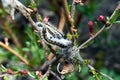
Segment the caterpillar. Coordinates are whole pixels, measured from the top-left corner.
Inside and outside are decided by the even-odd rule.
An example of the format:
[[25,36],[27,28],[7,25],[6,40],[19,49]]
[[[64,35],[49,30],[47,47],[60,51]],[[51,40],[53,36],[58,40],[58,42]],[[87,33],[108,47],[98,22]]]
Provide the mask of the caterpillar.
[[42,38],[42,40],[48,44],[57,46],[61,48],[66,48],[72,45],[72,42],[69,40],[64,38],[64,34],[62,32],[58,31],[58,29],[54,27],[54,26],[47,22],[36,22],[37,28],[40,33],[40,35]]

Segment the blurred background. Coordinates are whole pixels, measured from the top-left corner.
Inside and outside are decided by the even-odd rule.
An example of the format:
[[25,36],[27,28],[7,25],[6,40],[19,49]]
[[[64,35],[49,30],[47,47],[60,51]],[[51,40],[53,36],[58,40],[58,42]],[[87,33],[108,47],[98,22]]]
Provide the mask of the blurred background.
[[[17,11],[16,12],[15,17],[15,21],[12,21],[10,16],[5,11],[2,6],[1,1],[0,4],[0,41],[4,42],[4,44],[8,38],[8,43],[11,48],[17,51],[33,65],[33,68],[38,68],[44,63],[45,59],[44,51],[41,44],[40,44],[36,41],[39,40],[39,36],[34,32],[34,30],[27,20]],[[83,58],[90,59],[91,64],[98,70],[114,78],[114,80],[120,80],[120,35],[119,37],[120,31],[120,24],[113,24],[111,28],[109,30],[105,30],[97,37],[85,48],[81,50],[81,54]],[[79,45],[85,41],[89,38],[89,29],[87,24],[89,20],[92,20],[97,22],[97,18],[101,15],[108,17],[112,14],[119,2],[119,0],[89,0],[88,4],[84,5],[85,6],[76,5],[75,21],[75,25],[78,31],[78,35],[77,44]],[[49,23],[50,21],[53,25],[58,26],[60,19],[61,15],[62,1],[60,0],[35,0],[38,10],[39,13],[43,19],[46,15],[49,19]],[[20,62],[19,59],[8,51],[1,47],[0,48],[0,64],[4,65],[7,68],[11,68],[14,70],[30,69],[31,68],[27,66]],[[64,80],[93,80],[93,78],[89,71],[87,67],[82,67],[82,72],[78,72],[77,68],[75,71],[70,74],[66,75]],[[17,77],[16,80],[33,80],[30,78],[25,76],[23,77]],[[29,0],[20,0],[23,4],[27,6],[31,4]],[[68,31],[68,25],[66,21],[66,23],[63,31],[66,35]],[[97,32],[102,26],[102,24],[97,25],[99,26],[94,26],[95,32]],[[54,76],[50,76],[49,80],[55,80]],[[71,6],[72,0],[69,0],[69,6]],[[48,50],[48,54],[50,52],[49,48]],[[103,78],[103,80],[108,80],[104,78]],[[54,68],[55,70],[55,65]]]

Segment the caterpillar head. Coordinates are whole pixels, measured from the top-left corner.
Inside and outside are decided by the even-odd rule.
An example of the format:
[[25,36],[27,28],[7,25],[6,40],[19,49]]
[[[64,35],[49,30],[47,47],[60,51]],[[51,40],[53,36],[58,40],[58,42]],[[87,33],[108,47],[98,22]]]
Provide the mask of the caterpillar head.
[[36,22],[36,25],[39,32],[40,29],[41,31],[44,25],[42,22]]

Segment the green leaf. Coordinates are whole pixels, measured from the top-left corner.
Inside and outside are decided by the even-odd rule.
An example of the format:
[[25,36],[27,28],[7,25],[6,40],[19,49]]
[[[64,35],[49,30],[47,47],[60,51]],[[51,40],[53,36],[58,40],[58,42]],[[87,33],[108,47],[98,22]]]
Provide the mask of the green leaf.
[[22,49],[22,50],[27,52],[31,50],[30,49],[26,47]]
[[4,80],[9,80],[8,76],[4,76]]
[[35,79],[35,77],[32,73],[28,72],[28,75],[31,77]]
[[112,16],[109,21],[111,24],[115,22],[120,15],[119,10],[115,10]]
[[5,68],[2,64],[0,68],[2,72],[7,72],[7,68]]
[[44,80],[48,80],[48,79],[47,75],[44,79]]
[[37,4],[36,6],[36,3],[30,3],[30,7],[33,9],[36,8]]
[[120,24],[120,21],[116,21],[113,23]]
[[68,39],[72,39],[72,35],[69,33],[67,33],[67,37]]
[[97,80],[102,80],[102,77],[98,71],[94,70],[90,70],[90,71],[93,75],[93,77]]

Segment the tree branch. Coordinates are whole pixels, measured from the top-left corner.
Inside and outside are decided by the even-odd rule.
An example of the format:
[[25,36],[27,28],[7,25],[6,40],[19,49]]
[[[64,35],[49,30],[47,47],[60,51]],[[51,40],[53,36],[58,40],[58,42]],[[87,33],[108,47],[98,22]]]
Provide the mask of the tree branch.
[[16,56],[24,63],[27,65],[30,65],[28,61],[22,57],[19,53],[15,51],[11,48],[0,41],[0,46],[1,46]]

